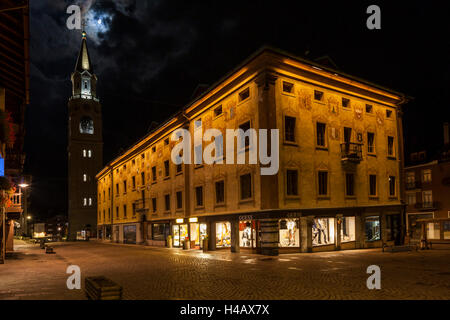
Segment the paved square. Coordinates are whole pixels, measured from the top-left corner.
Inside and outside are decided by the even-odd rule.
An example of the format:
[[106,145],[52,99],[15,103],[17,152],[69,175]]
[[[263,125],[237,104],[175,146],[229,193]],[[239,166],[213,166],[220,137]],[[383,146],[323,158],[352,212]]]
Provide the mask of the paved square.
[[[450,299],[450,248],[438,248],[431,250],[415,252],[382,253],[381,249],[302,254],[288,254],[272,257],[244,253],[234,254],[224,251],[217,251],[205,254],[200,251],[110,244],[91,241],[87,243],[61,243],[53,244],[56,254],[47,254],[37,245],[18,246],[5,265],[0,265],[0,299],[86,299],[84,292],[84,277],[103,275],[124,286],[124,299],[342,299]],[[69,290],[66,286],[66,267],[73,264],[80,266],[82,275],[82,290]],[[365,271],[369,265],[378,265],[381,269],[381,290],[370,290],[365,286],[368,275]]]

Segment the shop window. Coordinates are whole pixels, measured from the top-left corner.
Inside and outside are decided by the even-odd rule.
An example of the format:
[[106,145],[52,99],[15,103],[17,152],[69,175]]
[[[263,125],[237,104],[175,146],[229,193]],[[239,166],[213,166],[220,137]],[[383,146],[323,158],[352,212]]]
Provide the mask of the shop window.
[[317,146],[324,147],[326,146],[326,124],[318,122],[317,121],[316,130]]
[[328,182],[328,172],[326,171],[319,171],[318,174],[318,192],[319,196],[325,196],[328,194],[328,190],[327,186]]
[[182,191],[179,191],[177,192],[176,193],[177,209],[182,209],[183,206],[182,201]]
[[291,142],[295,142],[295,129],[296,119],[295,117],[285,116],[285,141]]
[[312,242],[313,246],[327,245],[334,244],[335,241],[334,237],[335,229],[334,222],[334,218],[317,218],[313,220],[312,233]]
[[443,221],[443,239],[449,240],[450,238],[450,221]]
[[346,195],[349,196],[353,196],[355,195],[354,190],[354,174],[352,173],[346,173]]
[[379,216],[370,216],[365,218],[365,240],[368,241],[376,241],[381,239],[380,218]]
[[425,213],[422,213],[418,214],[407,214],[407,224],[408,235],[413,239],[419,240],[421,237],[421,224],[417,223],[417,219],[429,219],[433,218],[433,214]]
[[216,247],[218,248],[231,247],[231,226],[230,222],[218,222],[220,223],[216,223]]
[[375,143],[374,145],[375,138],[375,134],[371,132],[368,132],[367,135],[367,152],[371,154],[374,154],[375,152]]
[[289,196],[297,196],[298,194],[298,171],[296,170],[287,170],[286,173],[286,194]]
[[196,198],[196,206],[198,207],[202,207],[203,205],[203,187],[201,186],[199,186],[195,188]]
[[152,227],[152,240],[166,241],[165,240],[166,238],[169,233],[169,224],[153,224]]
[[256,238],[255,221],[239,221],[239,243],[240,247],[249,248],[255,247],[256,242]]
[[427,223],[427,238],[430,239],[440,239],[440,223],[438,222],[429,222],[431,223]]
[[216,195],[216,204],[220,204],[224,203],[224,181],[222,180],[223,181],[218,181],[215,183]]
[[251,178],[251,174],[247,174],[240,176],[241,200],[250,199],[252,196],[252,189]]
[[401,240],[401,219],[400,214],[392,214],[386,216],[386,237],[387,241],[395,241],[395,244],[400,244]]
[[355,217],[343,217],[341,221],[341,242],[343,243],[348,242],[355,241],[355,229],[356,231],[355,224]]
[[299,223],[299,219],[279,219],[279,247],[298,247],[300,246]]
[[375,175],[369,175],[369,196],[376,196],[377,194],[377,176]]
[[170,211],[170,196],[171,195],[167,194],[164,196],[165,200],[165,211]]

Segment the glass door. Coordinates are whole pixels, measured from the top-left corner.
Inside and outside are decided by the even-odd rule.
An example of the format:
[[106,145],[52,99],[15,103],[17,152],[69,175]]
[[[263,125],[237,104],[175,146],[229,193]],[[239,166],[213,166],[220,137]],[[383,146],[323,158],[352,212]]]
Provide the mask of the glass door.
[[175,247],[179,247],[180,245],[180,226],[178,225],[174,225],[173,228],[173,246]]

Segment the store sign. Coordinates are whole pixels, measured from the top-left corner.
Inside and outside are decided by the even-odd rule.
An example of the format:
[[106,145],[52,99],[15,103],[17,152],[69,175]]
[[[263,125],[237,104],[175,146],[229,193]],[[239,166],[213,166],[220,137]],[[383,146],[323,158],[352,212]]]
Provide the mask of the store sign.
[[244,216],[239,216],[239,220],[242,221],[248,221],[246,220],[250,221],[254,219],[252,215],[246,215]]
[[180,218],[182,219],[176,219],[176,223],[183,223],[184,221],[184,219]]
[[191,223],[195,223],[198,222],[198,218],[196,217],[192,218],[189,218],[189,222]]

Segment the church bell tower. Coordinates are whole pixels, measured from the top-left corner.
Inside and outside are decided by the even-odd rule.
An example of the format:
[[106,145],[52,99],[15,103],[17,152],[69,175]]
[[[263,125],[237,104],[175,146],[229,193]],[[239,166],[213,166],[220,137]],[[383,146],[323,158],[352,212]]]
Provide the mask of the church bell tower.
[[68,105],[68,198],[69,240],[77,240],[77,235],[82,237],[88,235],[94,238],[96,234],[97,208],[97,191],[95,176],[101,169],[103,164],[102,119],[101,105],[96,93],[97,81],[89,55],[87,46],[86,33],[83,31],[80,50],[74,71],[71,75],[72,89],[72,95],[69,100]]

